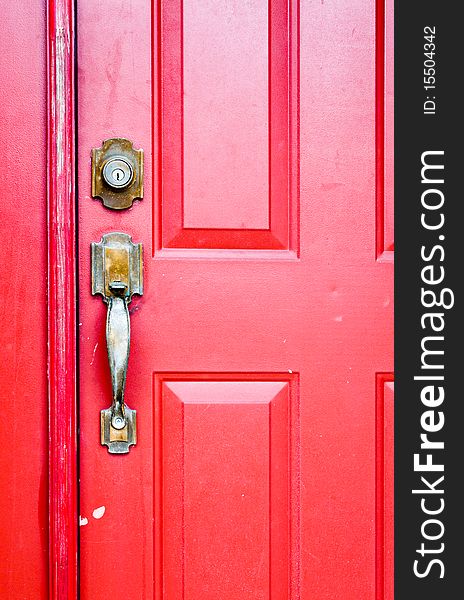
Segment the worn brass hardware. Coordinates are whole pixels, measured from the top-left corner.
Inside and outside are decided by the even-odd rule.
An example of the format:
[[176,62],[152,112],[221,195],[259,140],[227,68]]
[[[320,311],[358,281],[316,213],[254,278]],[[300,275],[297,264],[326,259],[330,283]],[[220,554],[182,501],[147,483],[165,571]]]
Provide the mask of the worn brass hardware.
[[124,233],[113,232],[104,235],[99,243],[91,243],[92,277],[92,295],[101,294],[108,307],[106,325],[106,333],[108,356],[111,374],[113,397],[112,406],[101,411],[101,445],[108,445],[108,452],[117,454],[128,453],[131,445],[136,444],[136,411],[129,408],[124,401],[124,393],[130,346],[130,320],[128,306],[133,294],[143,295],[142,244],[133,244],[130,236]]
[[101,198],[105,207],[119,210],[131,207],[135,198],[143,198],[143,149],[135,150],[131,141],[124,138],[114,138],[102,142],[102,148],[92,149],[92,197]]

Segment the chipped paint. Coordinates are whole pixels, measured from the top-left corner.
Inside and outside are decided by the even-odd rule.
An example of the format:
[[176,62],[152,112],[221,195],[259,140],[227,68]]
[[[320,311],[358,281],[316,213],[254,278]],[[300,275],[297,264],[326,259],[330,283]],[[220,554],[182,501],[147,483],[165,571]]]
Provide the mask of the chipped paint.
[[104,506],[102,506],[95,509],[94,509],[92,514],[95,519],[101,519],[105,513],[106,507]]
[[66,96],[66,80],[68,73],[66,68],[68,55],[69,44],[67,36],[67,30],[63,27],[58,27],[56,35],[56,53],[55,57],[56,63],[55,80],[56,84],[55,97],[56,125],[56,164],[57,176],[60,177],[64,171],[65,159],[65,144],[64,142],[67,131],[66,126],[66,111],[67,107]]
[[94,362],[95,358],[96,351],[99,343],[97,342],[95,345],[93,352],[92,359],[90,363],[90,366],[92,366]]
[[88,519],[85,517],[79,516],[79,524],[80,526],[84,526],[88,524]]

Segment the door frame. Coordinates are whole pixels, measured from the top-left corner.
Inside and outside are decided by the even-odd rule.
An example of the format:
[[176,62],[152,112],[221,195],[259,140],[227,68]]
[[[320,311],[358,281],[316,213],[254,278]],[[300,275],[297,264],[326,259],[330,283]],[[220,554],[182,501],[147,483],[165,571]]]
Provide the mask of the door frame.
[[48,299],[47,303],[48,329],[47,335],[48,347],[47,365],[48,371],[49,541],[49,600],[77,600],[78,580],[78,505],[77,454],[76,333],[76,281],[75,106],[74,62],[75,58],[75,13],[74,0],[47,0],[47,181]]

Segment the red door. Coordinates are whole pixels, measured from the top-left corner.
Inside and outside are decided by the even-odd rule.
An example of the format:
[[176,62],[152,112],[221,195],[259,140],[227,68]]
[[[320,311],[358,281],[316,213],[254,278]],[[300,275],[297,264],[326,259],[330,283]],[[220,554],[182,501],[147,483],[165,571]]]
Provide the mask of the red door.
[[[391,444],[390,440],[392,348],[392,263],[375,241],[384,238],[385,221],[375,207],[390,213],[376,194],[375,2],[370,0],[328,2],[205,0],[201,2],[172,0],[125,2],[81,0],[78,5],[78,129],[79,151],[81,590],[81,599],[140,598],[201,600],[310,599],[382,600],[389,587],[388,552],[381,551],[391,523],[389,510]],[[126,455],[112,455],[100,444],[99,412],[110,405],[111,389],[105,339],[106,305],[90,293],[90,244],[111,231],[125,232],[144,247],[145,294],[130,304],[132,340],[126,391],[127,406],[137,410],[138,443]],[[145,194],[129,210],[112,211],[91,197],[90,151],[111,137],[127,137],[145,151]]]

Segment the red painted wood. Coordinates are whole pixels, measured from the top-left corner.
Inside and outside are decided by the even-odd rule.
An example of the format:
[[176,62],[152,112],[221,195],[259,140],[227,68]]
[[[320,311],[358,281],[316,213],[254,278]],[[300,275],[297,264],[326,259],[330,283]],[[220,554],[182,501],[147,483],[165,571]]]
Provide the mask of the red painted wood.
[[376,0],[376,145],[376,187],[377,209],[377,231],[376,246],[377,259],[389,261],[393,260],[394,244],[394,161],[393,157],[394,145],[394,6],[393,0]]
[[[138,442],[128,455],[112,456],[100,444],[100,410],[111,404],[111,387],[105,337],[106,307],[100,298],[92,297],[90,291],[90,243],[101,239],[103,232],[124,231],[132,235],[134,242],[143,242],[145,263],[150,265],[152,224],[151,129],[151,6],[148,0],[119,1],[101,0],[96,11],[95,1],[79,1],[77,8],[78,54],[78,103],[79,275],[79,317],[80,461],[81,492],[80,497],[80,596],[82,600],[100,600],[111,598],[150,599],[153,591],[153,520],[152,371],[138,370],[143,328],[150,338],[153,334],[140,319],[140,298],[133,298],[131,305],[131,350],[126,388],[127,403],[137,409]],[[90,169],[90,149],[100,146],[103,139],[125,135],[145,151],[145,198],[134,202],[132,210],[114,211],[104,209],[100,201],[91,198]],[[149,269],[144,272],[145,287],[144,299],[151,296]],[[96,508],[105,513],[98,520],[93,516]],[[140,410],[145,414],[139,421]]]
[[[295,220],[297,208],[297,116],[292,74],[297,68],[298,53],[292,32],[296,3],[285,0],[256,4],[221,2],[183,3],[179,0],[169,0],[161,4],[159,19],[158,50],[161,57],[155,127],[159,130],[153,154],[157,162],[159,191],[163,198],[159,220],[155,224],[158,248],[297,249]],[[228,28],[232,32],[234,43],[221,34]]]
[[74,12],[72,0],[49,0],[48,7],[48,239],[48,360],[49,394],[49,594],[50,600],[72,600],[77,597],[77,515],[76,364],[75,226],[74,155]]
[[376,600],[394,600],[394,478],[394,380],[392,373],[378,373],[376,380],[376,596]]
[[47,261],[46,244],[46,3],[39,0],[25,3],[2,2],[0,25],[0,159],[2,167],[0,220],[3,293],[0,302],[0,399],[3,414],[0,421],[0,598],[7,600],[45,600],[48,596],[47,440],[46,319],[46,281]]
[[[120,3],[102,0],[96,12],[92,0],[81,0],[78,8],[79,54],[79,200],[81,491],[81,598],[98,600],[110,597],[217,600],[226,598],[372,600],[378,587],[378,436],[376,373],[392,372],[392,264],[376,259],[376,5],[374,0],[324,2],[269,2],[267,43],[260,27],[253,62],[264,70],[250,83],[250,30],[262,20],[263,2],[202,2],[200,19],[190,18],[198,8],[192,0]],[[132,347],[127,382],[127,404],[138,411],[138,444],[125,456],[112,456],[99,444],[99,411],[110,404],[111,393],[105,342],[105,305],[90,294],[89,245],[111,230],[125,231],[145,246],[145,293],[131,304]],[[90,197],[90,153],[104,138],[125,135],[146,151],[145,197],[128,211],[112,212]],[[239,103],[246,122],[261,117],[263,104],[271,109],[265,139],[261,134],[262,120],[253,131],[234,131],[234,106],[225,102],[231,75],[237,79],[234,90],[250,90],[251,98]],[[222,204],[198,192],[216,174],[231,204],[238,198],[229,183],[232,175],[242,193],[235,207],[244,222],[224,227]],[[242,181],[237,175],[236,143],[247,138],[262,144],[254,153],[244,152],[253,162]],[[213,75],[218,80],[213,117],[208,121],[208,89],[194,89],[193,73],[210,86]],[[212,160],[195,180],[196,140]],[[230,159],[214,155],[219,124]],[[266,97],[260,82],[271,79],[278,72],[282,94],[269,85]],[[268,189],[269,228],[264,214],[262,190]],[[236,11],[249,10],[246,25],[233,18]],[[235,62],[231,73],[220,71],[232,56]],[[267,177],[262,171],[263,156],[268,161]],[[215,29],[215,36],[205,36],[206,28]],[[185,55],[194,46],[196,56]]]
[[[297,574],[299,548],[295,543],[298,519],[299,490],[291,476],[296,470],[295,454],[299,444],[298,416],[291,408],[297,404],[297,378],[290,374],[222,374],[206,376],[199,373],[192,382],[192,374],[173,375],[169,374],[157,375],[154,382],[155,412],[159,415],[163,432],[160,450],[155,467],[155,477],[169,494],[155,494],[155,519],[160,525],[155,534],[155,579],[158,597],[163,597],[163,584],[166,597],[194,599],[199,589],[210,590],[210,598],[219,594],[226,598],[263,597],[285,597]],[[177,575],[164,579],[165,572]]]

